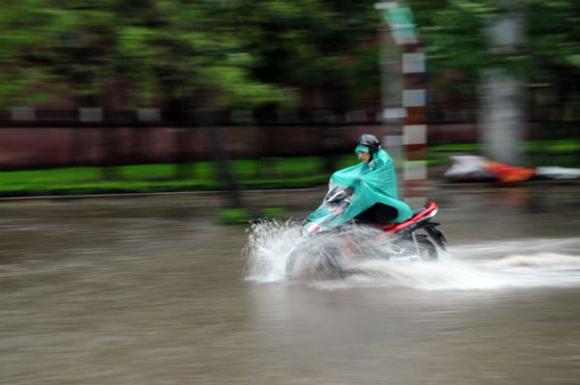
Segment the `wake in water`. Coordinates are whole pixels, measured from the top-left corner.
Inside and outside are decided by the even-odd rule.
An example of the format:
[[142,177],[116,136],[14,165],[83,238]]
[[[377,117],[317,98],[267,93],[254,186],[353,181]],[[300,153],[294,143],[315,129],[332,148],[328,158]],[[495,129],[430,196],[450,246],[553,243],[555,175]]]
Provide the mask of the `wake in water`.
[[[244,252],[248,260],[247,279],[259,282],[268,282],[286,280],[289,272],[294,278],[322,280],[336,275],[337,268],[333,269],[331,265],[340,261],[340,270],[346,270],[350,276],[357,268],[359,260],[385,260],[390,258],[392,263],[393,246],[387,238],[379,238],[382,232],[376,229],[364,226],[344,226],[340,232],[319,233],[315,236],[305,237],[300,235],[301,225],[290,222],[263,221],[252,225],[249,231],[249,240]],[[412,256],[398,258],[398,262],[416,259]]]
[[[249,230],[249,240],[244,252],[248,261],[246,279],[257,283],[287,281],[286,266],[290,255],[298,254],[294,276],[311,285],[327,289],[369,286],[404,287],[425,290],[489,290],[514,287],[580,286],[580,238],[555,240],[525,240],[465,245],[450,248],[437,262],[422,262],[417,258],[388,260],[388,240],[376,240],[376,230],[359,226],[350,228],[339,234],[321,234],[315,237],[305,238],[300,235],[300,225],[292,222],[265,221],[253,225]],[[315,268],[328,253],[341,253],[340,243],[347,235],[350,240],[351,251],[358,257],[349,263],[348,276],[340,280],[333,280],[328,277],[314,274]]]

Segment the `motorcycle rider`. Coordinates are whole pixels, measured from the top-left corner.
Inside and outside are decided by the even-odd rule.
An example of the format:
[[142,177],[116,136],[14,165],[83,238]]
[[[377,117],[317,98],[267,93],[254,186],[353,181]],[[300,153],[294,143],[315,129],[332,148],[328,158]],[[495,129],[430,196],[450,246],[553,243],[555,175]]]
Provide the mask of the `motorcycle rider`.
[[373,223],[378,224],[399,223],[408,219],[412,216],[412,211],[406,203],[398,199],[397,183],[394,163],[386,151],[381,148],[380,142],[374,135],[368,134],[363,134],[358,138],[355,152],[359,160],[364,163],[363,167],[368,168],[369,174],[374,176],[365,180],[364,172],[360,182],[367,184],[367,188],[372,189],[385,197],[380,203],[376,203],[358,215],[354,219],[360,223]]

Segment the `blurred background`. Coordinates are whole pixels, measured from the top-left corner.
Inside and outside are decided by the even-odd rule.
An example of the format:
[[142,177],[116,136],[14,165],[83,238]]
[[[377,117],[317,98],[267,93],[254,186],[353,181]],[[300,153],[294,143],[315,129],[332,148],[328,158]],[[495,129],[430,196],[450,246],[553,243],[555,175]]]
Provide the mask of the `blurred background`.
[[461,154],[483,155],[492,161],[520,167],[555,166],[571,168],[580,165],[580,53],[578,23],[579,5],[573,0],[458,0],[390,2],[305,0],[295,1],[75,1],[28,0],[4,2],[0,19],[0,170],[44,170],[39,172],[0,172],[0,195],[89,193],[301,187],[325,184],[330,171],[353,163],[352,146],[361,132],[378,134],[407,179],[427,179],[426,166],[435,179],[451,164],[450,156]]
[[[0,7],[0,383],[9,385],[116,384],[280,384],[577,385],[580,374],[580,237],[580,1],[570,0],[230,0],[2,0]],[[298,223],[321,202],[331,172],[357,163],[353,150],[361,133],[376,134],[397,164],[403,198],[414,206],[433,199],[441,208],[437,218],[450,246],[437,263],[393,263],[383,260],[342,281],[268,279],[270,271],[254,271],[250,261],[280,266],[298,241]],[[265,216],[284,219],[249,224],[247,220]]]

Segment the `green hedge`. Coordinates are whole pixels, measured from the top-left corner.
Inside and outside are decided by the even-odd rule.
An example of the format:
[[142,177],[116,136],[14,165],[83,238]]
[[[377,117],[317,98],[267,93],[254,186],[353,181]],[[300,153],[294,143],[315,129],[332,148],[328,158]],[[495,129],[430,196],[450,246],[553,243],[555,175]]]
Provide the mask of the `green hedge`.
[[[135,165],[117,167],[119,181],[102,181],[102,169],[94,167],[65,168],[42,170],[0,172],[0,196],[57,195],[164,192],[175,191],[204,191],[225,189],[216,176],[214,165],[208,162],[201,162],[190,165],[191,178],[175,180],[176,165],[168,164]],[[320,157],[304,157],[300,158],[275,158],[256,160],[237,160],[230,163],[242,188],[247,189],[266,189],[311,187],[327,183],[330,174],[324,170],[325,159]],[[524,149],[534,161],[534,165],[540,165],[548,161],[546,165],[577,166],[580,149],[580,140],[560,140],[559,141],[525,142]],[[478,150],[477,144],[451,144],[451,145],[430,146],[427,162],[429,166],[450,164],[449,154],[458,152],[473,153]],[[336,158],[336,169],[347,167],[358,162],[353,154],[348,154]]]
[[[119,180],[113,181],[102,180],[102,170],[94,167],[65,168],[44,170],[0,172],[0,196],[55,195],[122,193],[135,192],[139,193],[177,191],[203,191],[224,189],[224,185],[217,179],[213,165],[207,161],[189,165],[192,177],[175,181],[175,164],[161,164],[126,166],[117,167]],[[246,189],[293,188],[316,186],[327,182],[329,175],[322,170],[322,160],[318,158],[298,158],[292,159],[267,160],[261,164],[256,161],[247,160],[233,161],[232,165],[241,187]]]

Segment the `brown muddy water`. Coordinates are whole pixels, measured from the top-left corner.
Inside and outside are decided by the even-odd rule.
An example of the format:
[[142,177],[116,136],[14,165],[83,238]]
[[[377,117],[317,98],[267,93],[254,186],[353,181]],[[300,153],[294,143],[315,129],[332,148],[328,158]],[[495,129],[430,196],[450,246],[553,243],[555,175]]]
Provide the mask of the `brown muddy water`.
[[[206,196],[165,196],[133,199],[3,202],[0,206],[0,383],[13,385],[82,384],[250,384],[254,385],[287,384],[462,384],[580,384],[580,187],[551,185],[525,189],[447,188],[431,192],[442,208],[438,216],[452,245],[440,262],[407,264],[376,261],[361,266],[361,273],[340,281],[307,279],[287,280],[278,270],[289,247],[298,241],[293,225],[260,226],[260,242],[244,257],[241,252],[250,237],[245,227],[222,227],[213,219],[220,197]],[[297,219],[318,204],[323,190],[292,192],[248,193],[247,198],[253,205],[283,206]]]

